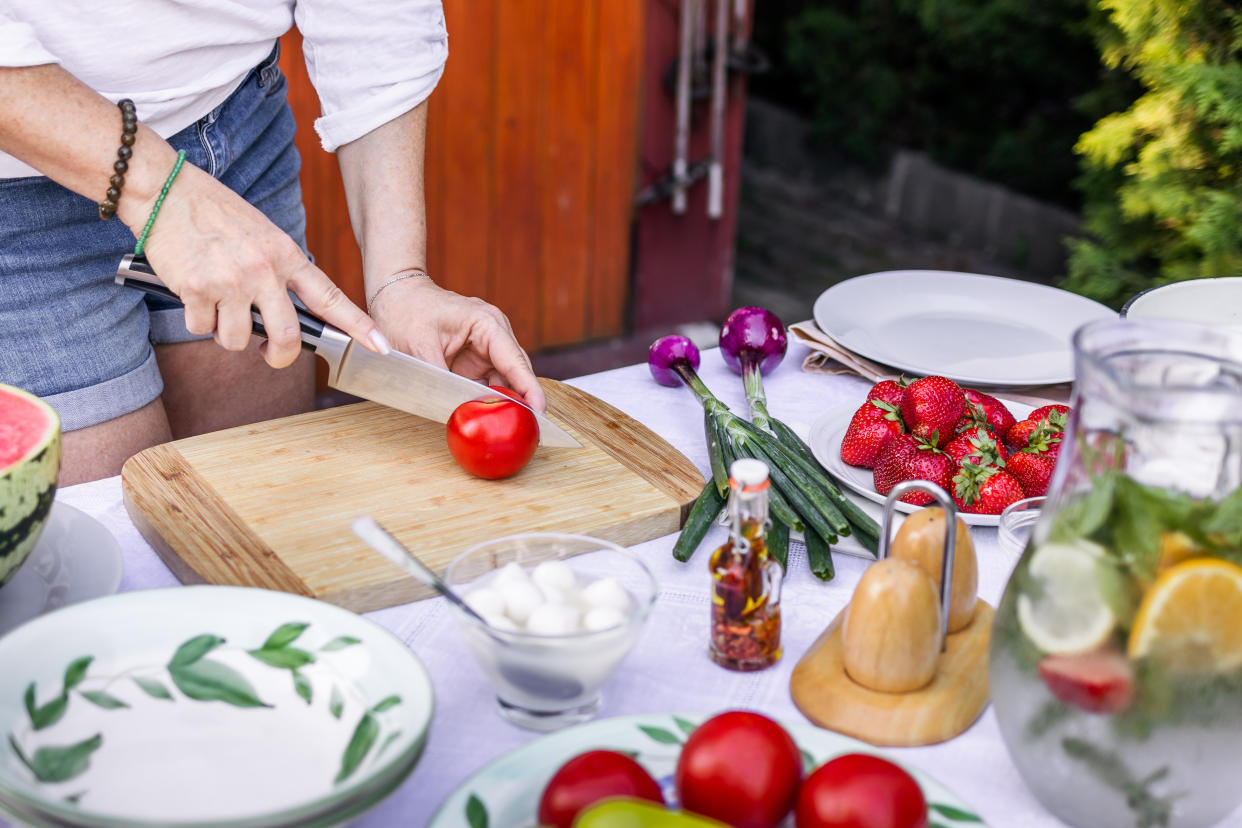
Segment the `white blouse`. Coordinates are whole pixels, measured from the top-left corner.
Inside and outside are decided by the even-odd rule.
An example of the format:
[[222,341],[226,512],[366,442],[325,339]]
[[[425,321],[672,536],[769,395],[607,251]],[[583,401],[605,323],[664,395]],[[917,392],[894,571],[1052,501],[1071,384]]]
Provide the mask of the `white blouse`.
[[[166,138],[206,115],[234,91],[250,71],[268,55],[276,39],[296,24],[304,37],[303,50],[309,72],[323,109],[314,126],[329,153],[417,106],[430,95],[442,73],[447,56],[447,37],[441,0],[108,0],[0,0],[0,66],[18,67],[55,63],[110,100],[133,99],[141,121]],[[35,169],[0,151],[0,178],[36,175]]]

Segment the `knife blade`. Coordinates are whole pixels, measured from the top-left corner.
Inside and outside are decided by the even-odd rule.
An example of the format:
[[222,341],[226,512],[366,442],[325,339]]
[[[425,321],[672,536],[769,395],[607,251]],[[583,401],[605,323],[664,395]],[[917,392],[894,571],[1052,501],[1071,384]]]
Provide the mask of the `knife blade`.
[[[303,349],[310,350],[328,363],[328,385],[343,392],[442,423],[446,423],[458,404],[496,394],[487,386],[396,350],[382,356],[358,344],[346,334],[295,302]],[[133,288],[180,303],[180,299],[161,281],[145,257],[128,254],[122,258],[115,279],[117,284]],[[554,447],[581,447],[581,443],[541,412],[531,409],[540,427],[539,444]],[[266,339],[260,313],[252,306],[252,332]]]

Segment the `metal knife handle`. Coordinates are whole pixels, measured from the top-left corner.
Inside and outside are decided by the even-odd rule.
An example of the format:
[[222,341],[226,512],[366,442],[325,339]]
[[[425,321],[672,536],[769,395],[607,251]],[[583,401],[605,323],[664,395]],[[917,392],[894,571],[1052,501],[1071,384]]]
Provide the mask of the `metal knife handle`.
[[[181,304],[180,298],[161,281],[145,257],[140,255],[126,254],[118,267],[115,282],[120,285],[140,290]],[[295,301],[294,306],[299,324],[303,349],[314,351],[319,346],[324,335],[326,323]],[[264,338],[268,338],[260,312],[252,306],[251,311],[253,333]]]

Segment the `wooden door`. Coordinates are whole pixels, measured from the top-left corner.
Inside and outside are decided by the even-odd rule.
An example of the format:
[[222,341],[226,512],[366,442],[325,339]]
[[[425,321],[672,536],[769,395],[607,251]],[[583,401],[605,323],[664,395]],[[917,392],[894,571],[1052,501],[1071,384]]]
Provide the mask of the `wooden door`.
[[[430,272],[440,285],[493,302],[507,313],[523,346],[532,351],[618,335],[626,329],[630,284],[629,257],[638,148],[645,4],[628,0],[444,0],[450,51],[446,72],[430,101],[426,169]],[[319,265],[360,304],[363,300],[360,257],[352,236],[335,158],[323,152],[310,124],[320,111],[302,59],[297,31],[285,36],[281,62],[290,84],[290,100],[300,126],[298,144],[303,160],[302,182],[308,215],[308,244]]]

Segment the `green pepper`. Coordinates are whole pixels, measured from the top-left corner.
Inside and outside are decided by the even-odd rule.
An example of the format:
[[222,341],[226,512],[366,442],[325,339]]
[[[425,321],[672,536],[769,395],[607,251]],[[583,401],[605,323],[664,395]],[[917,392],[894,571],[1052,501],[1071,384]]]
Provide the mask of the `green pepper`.
[[574,828],[727,828],[723,824],[708,818],[682,811],[673,811],[645,800],[621,797],[606,800],[583,811],[574,822]]

